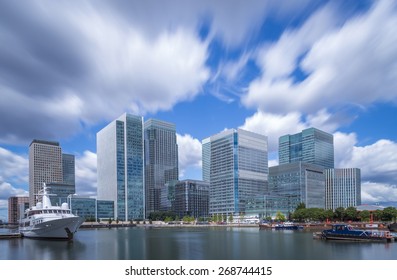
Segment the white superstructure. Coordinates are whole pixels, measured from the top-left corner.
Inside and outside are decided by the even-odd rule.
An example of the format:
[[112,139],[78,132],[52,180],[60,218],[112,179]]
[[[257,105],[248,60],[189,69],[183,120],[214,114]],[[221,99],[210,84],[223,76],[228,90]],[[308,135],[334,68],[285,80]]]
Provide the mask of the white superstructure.
[[19,229],[23,237],[33,238],[64,239],[72,239],[74,234],[83,223],[84,219],[73,214],[66,203],[63,203],[62,206],[52,206],[49,196],[48,189],[44,183],[43,185],[43,191],[38,195],[42,195],[42,202],[38,202],[35,206],[26,210],[23,218],[21,219]]

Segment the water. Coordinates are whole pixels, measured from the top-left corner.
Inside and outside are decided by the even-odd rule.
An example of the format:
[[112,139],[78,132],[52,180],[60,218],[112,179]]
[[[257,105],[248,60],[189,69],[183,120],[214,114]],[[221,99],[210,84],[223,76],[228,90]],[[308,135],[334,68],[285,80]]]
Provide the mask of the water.
[[387,243],[372,243],[329,241],[313,239],[312,232],[300,231],[284,231],[260,230],[256,228],[199,227],[193,228],[145,228],[137,227],[135,228],[103,229],[81,229],[75,236],[74,241],[54,241],[25,239],[18,239],[0,240],[0,259],[7,260],[160,260],[299,260],[397,260],[397,242]]

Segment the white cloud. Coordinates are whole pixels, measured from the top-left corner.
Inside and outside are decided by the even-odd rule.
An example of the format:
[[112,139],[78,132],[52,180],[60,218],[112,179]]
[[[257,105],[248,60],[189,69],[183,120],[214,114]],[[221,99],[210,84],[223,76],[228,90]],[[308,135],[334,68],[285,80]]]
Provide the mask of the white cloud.
[[270,152],[278,151],[278,140],[281,135],[294,134],[300,132],[304,129],[311,127],[315,127],[332,134],[338,126],[337,120],[334,119],[335,115],[329,114],[325,108],[314,114],[308,115],[305,119],[302,114],[298,112],[293,112],[286,114],[278,114],[268,113],[258,110],[253,116],[246,118],[244,123],[240,128],[250,131],[262,134],[268,136],[269,153]]
[[370,182],[366,181],[368,182],[362,182],[361,189],[361,195],[362,203],[364,204],[368,203],[385,202],[392,202],[397,201],[397,187],[396,185],[392,185],[379,183]]
[[190,168],[196,168],[201,167],[202,163],[202,149],[201,142],[197,139],[188,134],[183,135],[177,134],[178,152],[179,169],[179,173],[180,177],[184,177],[186,170]]
[[269,151],[278,151],[278,138],[283,135],[288,134],[293,134],[298,132],[307,127],[301,121],[301,114],[296,112],[291,113],[284,115],[280,115],[262,112],[263,111],[257,111],[253,116],[246,118],[245,122],[240,128],[245,130],[250,131],[268,136],[268,141]]
[[75,167],[76,187],[76,194],[84,196],[97,196],[97,155],[90,151],[86,150],[82,155],[76,157]]
[[29,163],[27,155],[19,155],[1,147],[0,148],[0,183],[3,179],[14,184],[23,185],[23,184],[27,185],[29,180],[28,173]]
[[[296,30],[286,31],[274,45],[264,47],[259,53],[258,64],[261,68],[263,75],[251,83],[247,93],[242,99],[243,103],[248,106],[260,108],[268,112],[282,114],[286,112],[297,111],[305,114],[316,112],[325,107],[333,108],[349,105],[366,106],[376,101],[388,101],[397,102],[397,97],[395,89],[397,85],[397,50],[395,46],[397,42],[397,33],[392,31],[397,24],[397,14],[395,2],[389,1],[378,1],[366,14],[355,17],[339,27],[339,23],[334,20],[329,5],[310,17],[302,27]],[[303,81],[294,81],[291,77],[293,72],[298,68],[309,76]]]
[[18,189],[14,187],[9,183],[5,182],[2,182],[0,177],[0,199],[8,200],[9,197],[14,196],[28,196],[28,192],[26,190],[22,189]]

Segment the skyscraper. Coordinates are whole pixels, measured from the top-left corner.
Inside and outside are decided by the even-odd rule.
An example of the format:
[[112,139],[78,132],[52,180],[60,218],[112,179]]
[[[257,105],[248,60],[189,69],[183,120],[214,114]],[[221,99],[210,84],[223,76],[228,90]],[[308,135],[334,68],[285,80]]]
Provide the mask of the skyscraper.
[[75,156],[70,154],[62,154],[62,158],[63,176],[63,183],[75,186]]
[[269,168],[269,194],[288,198],[290,206],[289,209],[295,210],[299,203],[305,203],[307,208],[325,208],[325,184],[323,170],[325,169],[321,166],[300,161],[296,162],[281,164],[277,166],[273,166]]
[[144,219],[145,212],[144,175],[144,158],[143,125],[143,118],[125,113],[97,133],[97,162],[98,184],[98,199],[103,200],[113,200],[115,203],[115,217],[121,220]]
[[203,171],[208,173],[202,177],[206,178],[210,173],[210,184],[209,193],[210,197],[209,206],[209,214],[237,214],[244,213],[247,200],[252,197],[265,194],[267,190],[268,176],[268,163],[267,140],[266,136],[239,129],[230,129],[210,137],[202,143],[206,145],[210,152],[206,151],[207,156],[203,157],[203,166],[208,167]]
[[39,199],[37,195],[42,189],[43,183],[63,183],[63,177],[62,154],[61,148],[58,142],[38,140],[34,139],[29,146],[29,202],[30,206],[35,206]]
[[21,216],[28,207],[29,209],[29,197],[9,197],[8,200],[8,223],[11,224],[18,224],[20,220]]
[[174,124],[168,122],[152,119],[150,119],[145,122],[144,126],[145,158],[145,177],[146,211],[146,215],[160,210],[161,191],[165,186],[165,184],[178,179],[178,149],[176,135],[176,129]]
[[203,180],[204,181],[209,182],[210,180],[210,168],[211,160],[210,162],[211,150],[211,142],[210,138],[205,138],[207,139],[202,140],[202,170],[203,176],[202,174]]
[[319,165],[325,168],[334,168],[334,158],[333,135],[315,128],[308,128],[299,133],[292,135],[284,135],[279,138],[279,164],[291,163],[300,161],[313,164]]
[[361,173],[360,169],[356,168],[339,168],[337,169],[326,169],[324,172],[325,176],[326,204],[326,209],[334,209],[341,207],[345,208],[350,207],[355,207],[361,205]]

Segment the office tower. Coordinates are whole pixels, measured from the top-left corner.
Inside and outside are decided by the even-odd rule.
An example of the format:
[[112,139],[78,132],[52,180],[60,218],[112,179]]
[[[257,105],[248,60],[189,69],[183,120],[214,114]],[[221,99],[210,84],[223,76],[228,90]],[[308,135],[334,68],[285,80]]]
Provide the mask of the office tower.
[[334,168],[334,158],[333,135],[314,128],[308,128],[299,133],[292,135],[284,135],[279,138],[279,164],[290,163],[300,161],[322,166],[325,168]]
[[161,191],[165,186],[165,184],[178,179],[178,149],[176,135],[176,129],[174,124],[154,119],[150,119],[145,122],[144,126],[145,158],[145,184],[146,206],[146,216],[161,209]]
[[283,164],[269,168],[269,192],[270,194],[289,198],[290,202],[290,209],[295,210],[299,203],[305,203],[307,208],[325,208],[325,184],[323,170],[325,169],[321,166],[299,161],[291,163]]
[[25,210],[29,208],[29,197],[9,197],[8,202],[8,223],[11,225],[20,223],[19,222],[19,221],[23,214]]
[[202,174],[203,180],[204,181],[209,182],[210,180],[210,165],[211,147],[211,143],[210,138],[205,138],[207,139],[202,140],[202,170],[203,176]]
[[98,199],[103,200],[111,200],[115,202],[115,218],[121,220],[144,219],[144,210],[145,206],[144,201],[144,154],[143,131],[143,118],[125,113],[97,133],[97,163],[98,185]]
[[37,195],[42,189],[43,183],[59,183],[63,182],[62,152],[58,142],[38,140],[34,139],[31,143],[29,147],[29,199],[30,206],[35,206],[40,199]]
[[251,197],[265,194],[267,190],[268,168],[267,136],[262,135],[240,129],[230,129],[210,137],[209,140],[203,141],[205,145],[210,145],[210,155],[203,158],[203,165],[209,167],[210,181],[209,196],[210,194],[209,209],[209,215],[220,214],[239,214],[244,213],[246,201]]
[[70,154],[62,154],[62,158],[63,176],[63,183],[68,184],[66,185],[71,185],[75,186],[75,156]]
[[173,203],[173,207],[175,214],[179,216],[179,218],[183,218],[184,216],[188,216],[196,218],[204,217],[208,217],[209,205],[209,183],[204,181],[194,180],[183,180],[176,183],[175,188],[175,198]]
[[356,168],[341,168],[339,169],[327,169],[324,171],[325,175],[326,201],[326,209],[330,209],[334,210],[337,208],[341,207],[345,208],[350,207],[355,207],[361,205],[361,173],[360,169]]

